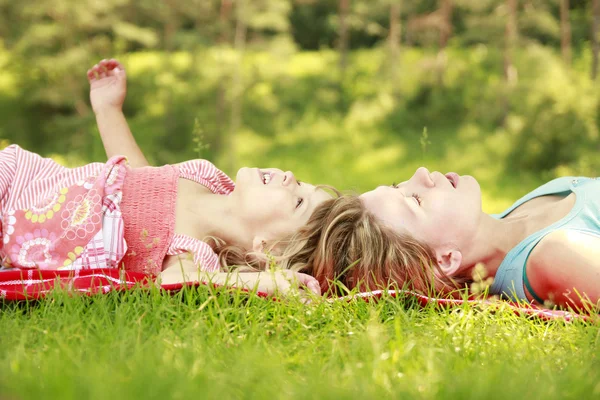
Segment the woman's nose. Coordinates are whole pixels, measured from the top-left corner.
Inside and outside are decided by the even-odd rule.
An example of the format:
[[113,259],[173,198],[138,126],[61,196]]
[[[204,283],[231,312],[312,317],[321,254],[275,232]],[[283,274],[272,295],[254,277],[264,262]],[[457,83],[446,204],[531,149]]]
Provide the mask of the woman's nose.
[[427,187],[434,187],[435,185],[431,177],[431,175],[428,169],[424,167],[419,167],[421,168],[418,168],[413,177],[417,182],[426,186]]

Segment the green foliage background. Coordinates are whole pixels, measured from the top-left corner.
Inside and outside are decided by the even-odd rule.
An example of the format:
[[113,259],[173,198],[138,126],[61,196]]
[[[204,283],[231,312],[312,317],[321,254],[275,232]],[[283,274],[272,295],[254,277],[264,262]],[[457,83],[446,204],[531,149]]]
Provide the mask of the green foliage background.
[[476,176],[484,189],[484,209],[496,212],[536,185],[555,176],[569,174],[596,175],[598,165],[599,83],[589,78],[592,54],[590,45],[591,1],[570,0],[573,62],[565,65],[560,55],[560,26],[558,1],[524,0],[518,2],[518,41],[512,58],[519,79],[511,86],[503,78],[505,0],[455,0],[452,18],[452,36],[441,63],[436,29],[411,29],[411,19],[437,11],[439,1],[402,2],[400,58],[393,60],[388,47],[390,0],[352,0],[348,18],[350,51],[346,70],[340,72],[338,1],[282,0],[195,1],[71,0],[0,1],[0,138],[72,165],[105,159],[87,96],[86,70],[102,58],[116,57],[127,66],[129,90],[124,110],[142,149],[154,164],[172,163],[195,157],[209,158],[232,176],[240,166],[273,166],[293,170],[300,179],[358,191],[407,179],[418,166]]
[[[481,184],[485,211],[496,212],[544,181],[560,175],[598,175],[600,84],[592,78],[592,0],[570,0],[572,62],[562,60],[559,0],[517,0],[514,48],[508,48],[505,31],[511,0],[453,0],[450,41],[443,49],[438,29],[427,24],[448,0],[0,0],[0,145],[15,143],[71,166],[106,159],[88,100],[87,69],[103,58],[116,57],[126,65],[129,90],[124,110],[139,144],[152,164],[173,163],[196,157],[209,158],[232,176],[240,166],[273,166],[293,170],[300,179],[360,191],[407,179],[418,166],[476,176]],[[421,308],[409,300],[384,297],[379,302],[279,302],[203,286],[173,294],[137,290],[92,297],[55,293],[43,302],[0,303],[1,360],[0,397],[25,399],[188,398],[332,398],[503,399],[510,398],[579,399],[600,397],[600,333],[596,315],[593,323],[529,320],[505,308],[467,306],[455,309]],[[399,53],[389,44],[391,8],[399,10]],[[503,71],[507,53],[519,79],[508,81]],[[349,31],[347,47],[341,41],[344,23]],[[340,18],[339,6],[349,4],[347,18]]]

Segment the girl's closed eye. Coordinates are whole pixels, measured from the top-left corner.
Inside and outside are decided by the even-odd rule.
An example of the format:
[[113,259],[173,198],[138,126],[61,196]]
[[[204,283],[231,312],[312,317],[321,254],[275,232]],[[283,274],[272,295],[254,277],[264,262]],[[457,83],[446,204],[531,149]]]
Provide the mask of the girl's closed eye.
[[301,186],[302,182],[299,180],[297,180],[298,187],[299,186]]
[[416,201],[419,206],[420,206],[422,201],[419,195],[415,193],[413,193],[412,196]]
[[300,207],[303,203],[304,202],[303,198],[298,198],[296,205],[296,209]]

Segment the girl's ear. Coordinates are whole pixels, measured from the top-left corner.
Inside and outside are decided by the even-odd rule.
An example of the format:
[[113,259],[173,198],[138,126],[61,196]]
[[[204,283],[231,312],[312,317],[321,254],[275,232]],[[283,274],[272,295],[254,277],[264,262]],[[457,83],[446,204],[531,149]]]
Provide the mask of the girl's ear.
[[253,243],[252,248],[254,252],[259,253],[263,252],[263,251],[266,247],[267,243],[264,237],[259,236],[255,236],[253,239]]
[[[452,277],[456,275],[460,268],[462,261],[462,254],[458,249],[449,248],[443,251],[437,251],[436,249],[437,262],[440,269],[446,276]],[[436,271],[437,274],[440,271]]]

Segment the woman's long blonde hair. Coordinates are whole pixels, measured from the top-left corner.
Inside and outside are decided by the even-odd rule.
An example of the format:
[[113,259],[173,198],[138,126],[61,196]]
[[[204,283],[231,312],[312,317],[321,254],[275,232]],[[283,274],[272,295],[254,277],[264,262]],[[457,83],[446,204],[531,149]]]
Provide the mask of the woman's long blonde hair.
[[349,289],[357,288],[362,291],[394,287],[411,289],[426,293],[448,293],[461,285],[442,273],[436,261],[436,256],[433,250],[410,235],[397,233],[382,223],[366,209],[361,200],[355,195],[344,195],[328,201],[317,208],[306,225],[291,239],[282,256],[282,265],[286,268],[307,273],[317,278],[323,291],[332,290],[339,293],[339,287],[333,283],[337,281]]

